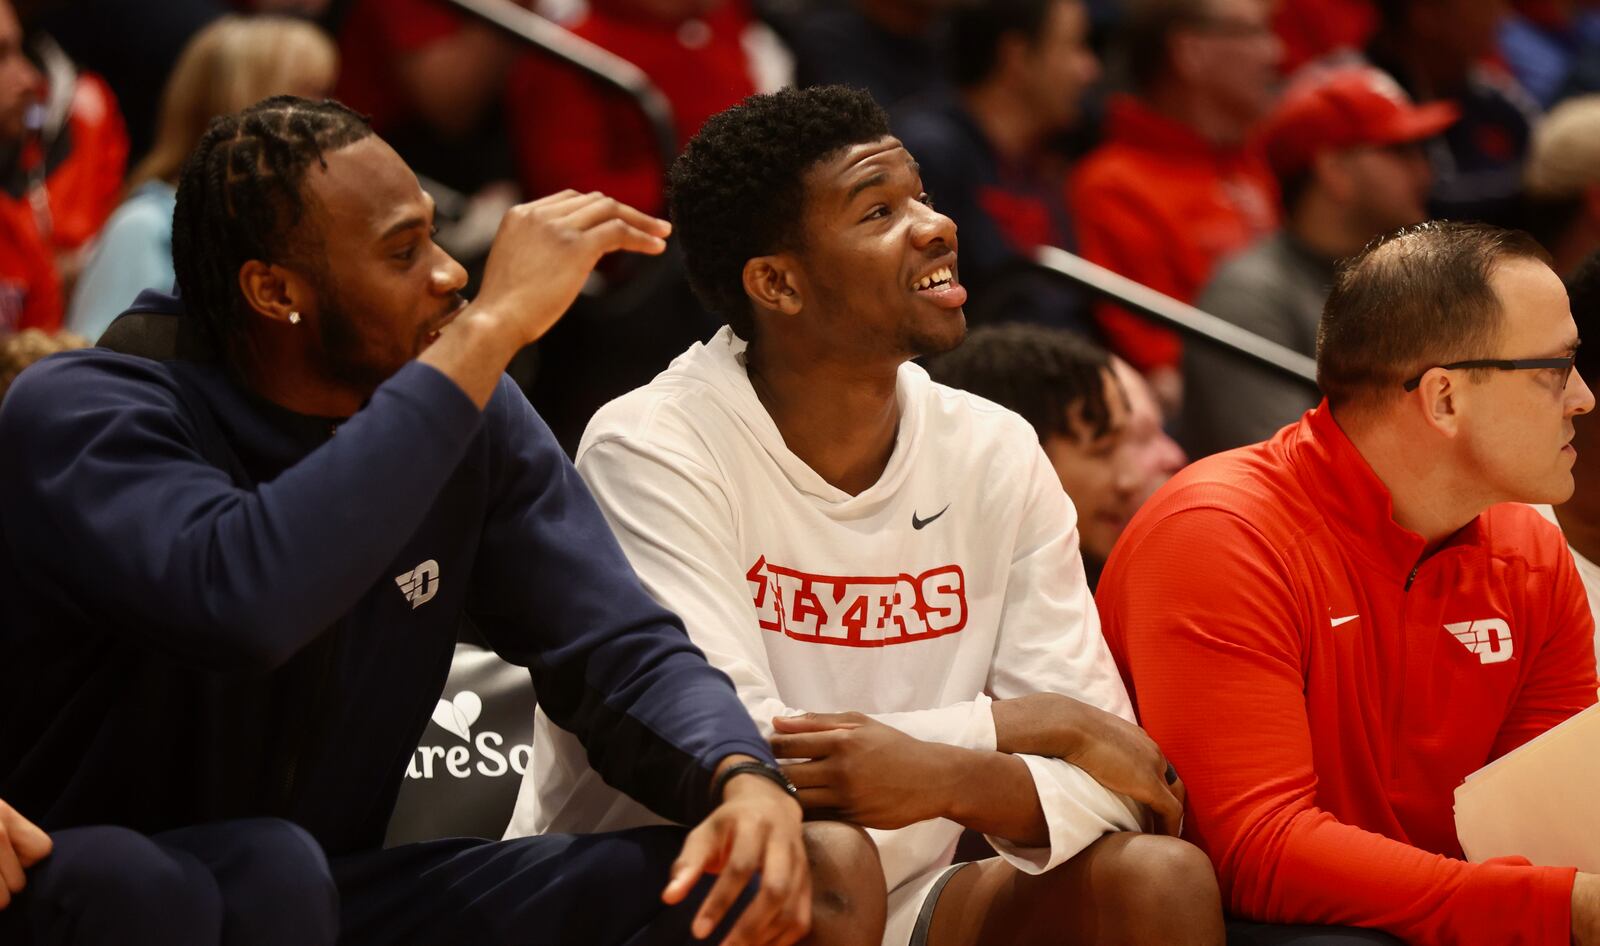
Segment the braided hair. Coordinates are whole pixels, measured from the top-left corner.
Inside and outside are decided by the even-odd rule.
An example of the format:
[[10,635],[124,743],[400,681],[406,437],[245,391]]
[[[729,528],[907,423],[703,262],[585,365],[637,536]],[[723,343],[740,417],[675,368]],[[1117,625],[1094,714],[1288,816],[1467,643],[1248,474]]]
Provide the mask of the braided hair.
[[188,312],[203,326],[220,353],[230,353],[245,319],[246,304],[239,286],[239,270],[248,261],[278,262],[294,258],[287,239],[304,214],[306,203],[301,184],[312,161],[326,168],[325,152],[348,146],[373,134],[366,118],[335,101],[315,102],[292,96],[273,96],[234,114],[215,118],[186,162],[180,177],[173,223],[173,259],[178,286]]
[[924,365],[935,381],[977,394],[1021,415],[1034,429],[1042,444],[1053,434],[1075,439],[1078,434],[1069,427],[1068,412],[1076,409],[1094,439],[1107,434],[1112,413],[1106,398],[1105,376],[1113,370],[1107,352],[1071,331],[1016,322],[979,327],[955,350],[928,360]]

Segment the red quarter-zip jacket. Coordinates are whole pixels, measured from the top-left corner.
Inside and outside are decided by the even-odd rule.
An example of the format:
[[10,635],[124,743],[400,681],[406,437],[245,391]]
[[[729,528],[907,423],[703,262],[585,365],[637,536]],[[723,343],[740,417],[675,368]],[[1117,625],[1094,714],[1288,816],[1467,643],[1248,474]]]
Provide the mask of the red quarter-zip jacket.
[[1380,927],[1413,943],[1567,945],[1574,869],[1530,866],[1518,857],[1471,865],[1463,860],[1453,820],[1453,791],[1467,775],[1596,701],[1595,631],[1578,577],[1560,533],[1527,505],[1505,504],[1489,509],[1424,558],[1424,539],[1393,522],[1391,495],[1338,426],[1325,403],[1268,441],[1201,460],[1171,481],[1136,516],[1108,562],[1097,592],[1104,628],[1145,726],[1180,772],[1189,792],[1188,836],[1211,855],[1232,913],[1265,921]]
[[[1256,144],[1227,148],[1207,141],[1191,128],[1158,113],[1135,97],[1117,96],[1110,103],[1105,142],[1084,158],[1068,183],[1068,197],[1083,257],[1184,302],[1193,302],[1221,260],[1273,231],[1278,225],[1277,183]],[[1106,302],[1095,314],[1111,348],[1141,371],[1179,365],[1182,349],[1178,334]]]

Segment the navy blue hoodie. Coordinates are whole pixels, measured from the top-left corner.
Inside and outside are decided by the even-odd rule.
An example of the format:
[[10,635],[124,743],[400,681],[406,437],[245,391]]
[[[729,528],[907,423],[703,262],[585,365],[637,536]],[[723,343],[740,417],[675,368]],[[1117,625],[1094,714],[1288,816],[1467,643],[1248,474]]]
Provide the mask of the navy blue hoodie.
[[292,414],[241,388],[221,365],[203,359],[154,360],[97,349],[54,356],[22,373],[0,410],[0,795],[47,829],[106,822],[149,832],[223,818],[271,814],[296,820],[334,854],[379,847],[407,764],[446,678],[460,621],[469,616],[501,656],[530,668],[541,704],[556,723],[579,736],[601,775],[666,818],[692,824],[710,808],[709,773],[729,753],[772,759],[726,677],[706,664],[677,621],[645,593],[571,464],[518,389],[506,378],[482,413],[442,372],[413,361],[379,387],[363,410],[343,421]]

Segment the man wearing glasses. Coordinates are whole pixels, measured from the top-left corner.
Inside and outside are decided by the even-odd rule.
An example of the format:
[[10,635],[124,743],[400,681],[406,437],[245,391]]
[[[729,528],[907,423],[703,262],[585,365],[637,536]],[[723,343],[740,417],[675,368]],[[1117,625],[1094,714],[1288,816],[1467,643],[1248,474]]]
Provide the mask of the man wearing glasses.
[[[1109,560],[1098,595],[1106,633],[1149,730],[1189,785],[1188,836],[1212,856],[1230,912],[1246,921],[1373,927],[1412,942],[1600,944],[1600,877],[1511,859],[1476,865],[1464,862],[1453,824],[1452,792],[1465,776],[1595,702],[1594,629],[1578,575],[1558,531],[1524,503],[1563,503],[1573,491],[1573,417],[1593,409],[1595,396],[1571,367],[1579,340],[1562,284],[1531,237],[1481,225],[1424,224],[1380,240],[1341,267],[1319,328],[1318,375],[1327,400],[1271,440],[1200,461],[1174,479],[1137,515]],[[1297,931],[1254,929],[1252,942],[1293,942]],[[1352,932],[1350,942],[1372,942],[1372,932]]]

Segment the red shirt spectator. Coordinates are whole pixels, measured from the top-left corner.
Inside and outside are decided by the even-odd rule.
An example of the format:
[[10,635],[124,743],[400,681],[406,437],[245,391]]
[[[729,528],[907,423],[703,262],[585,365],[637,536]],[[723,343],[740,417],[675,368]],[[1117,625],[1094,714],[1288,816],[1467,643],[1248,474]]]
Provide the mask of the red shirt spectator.
[[1566,945],[1574,869],[1530,866],[1519,857],[1467,864],[1455,834],[1452,794],[1464,777],[1595,702],[1594,630],[1582,586],[1561,534],[1525,504],[1495,504],[1425,557],[1425,539],[1394,522],[1391,494],[1324,404],[1267,442],[1206,458],[1181,473],[1141,510],[1115,548],[1097,591],[1105,632],[1145,725],[1181,773],[1190,798],[1187,836],[1211,854],[1230,910],[1258,920],[1381,927],[1413,943]]
[[[1192,302],[1221,258],[1275,229],[1278,221],[1277,184],[1266,162],[1255,148],[1215,145],[1187,126],[1162,115],[1134,97],[1119,97],[1111,103],[1105,142],[1082,161],[1069,184],[1069,198],[1078,230],[1079,245],[1084,257],[1178,299]],[[1143,372],[1178,365],[1182,353],[1178,335],[1114,306],[1102,305],[1096,315],[1111,347]]]
[[[529,53],[514,65],[506,99],[522,185],[531,198],[563,189],[598,190],[643,210],[660,210],[664,205],[664,176],[657,143],[645,118],[630,99],[547,57]],[[702,15],[673,20],[644,15],[628,0],[595,3],[588,15],[571,27],[571,32],[637,65],[672,106],[679,149],[707,119],[757,91],[743,40],[753,21],[742,0],[724,1]]]
[[76,255],[99,230],[117,204],[129,146],[125,128],[110,88],[95,75],[79,74],[63,130],[45,142],[32,133],[23,139],[15,164],[0,187],[0,330],[36,327],[52,333],[60,328],[64,312],[63,269],[69,280],[76,270]]
[[1274,15],[1273,28],[1284,45],[1285,52],[1283,66],[1285,73],[1291,73],[1302,65],[1339,50],[1359,50],[1365,47],[1377,28],[1377,14],[1371,0],[1290,0],[1279,5]]
[[335,98],[370,117],[374,128],[381,136],[410,120],[416,109],[396,66],[396,59],[415,54],[461,30],[462,17],[434,0],[356,0],[339,32],[341,71]]

